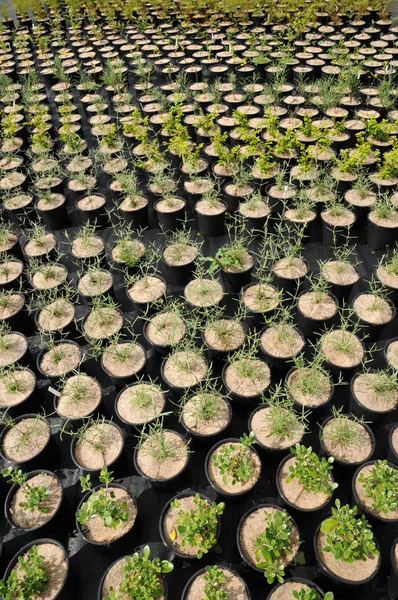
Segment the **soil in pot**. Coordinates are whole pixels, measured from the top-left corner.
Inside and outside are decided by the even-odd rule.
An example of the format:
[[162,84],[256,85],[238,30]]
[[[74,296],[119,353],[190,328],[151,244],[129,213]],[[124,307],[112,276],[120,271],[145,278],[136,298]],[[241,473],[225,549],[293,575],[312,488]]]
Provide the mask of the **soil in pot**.
[[4,320],[7,321],[18,314],[22,310],[25,305],[25,299],[23,294],[17,292],[13,293],[4,292],[4,296],[0,298],[0,320]]
[[11,288],[18,285],[18,279],[21,275],[23,271],[23,263],[18,260],[10,260],[1,262],[0,267],[0,287],[7,289]]
[[132,425],[141,426],[156,419],[164,410],[166,402],[164,395],[160,388],[150,383],[142,382],[125,388],[117,397],[115,406],[116,412],[123,422]]
[[56,240],[52,232],[47,234],[43,235],[36,239],[31,239],[24,245],[23,250],[26,255],[31,258],[36,257],[41,257],[50,253],[56,246]]
[[[314,585],[309,585],[310,581],[306,582],[303,580],[289,579],[278,585],[276,587],[267,597],[266,600],[294,600],[293,592],[301,593],[299,592],[304,589],[306,593],[310,593],[311,590],[315,588],[319,593],[319,588]],[[323,594],[317,597],[323,598]]]
[[288,374],[286,378],[286,387],[291,397],[295,403],[303,407],[314,409],[327,403],[331,396],[333,389],[330,379],[326,374],[320,370],[315,369],[311,367],[301,367],[303,368],[292,369]]
[[109,347],[104,352],[101,359],[102,365],[105,371],[112,376],[117,377],[129,377],[139,373],[145,365],[146,359],[146,355],[145,351],[141,345],[133,342],[120,342]]
[[185,286],[184,295],[190,304],[196,307],[206,307],[215,306],[219,304],[223,298],[224,293],[221,284],[216,280],[204,278],[195,278]]
[[394,369],[398,369],[398,340],[391,340],[393,341],[389,342],[386,348],[385,353],[386,359],[388,363],[388,365],[392,366]]
[[47,290],[58,286],[66,281],[68,273],[67,269],[63,265],[55,264],[48,264],[48,268],[43,268],[36,271],[33,275],[31,280],[34,288],[40,290]]
[[362,407],[374,413],[382,413],[394,410],[398,405],[398,390],[392,387],[387,388],[383,385],[381,393],[378,388],[379,374],[375,372],[369,372],[367,373],[358,373],[353,379],[351,384],[352,392],[360,407]]
[[112,275],[109,271],[96,269],[83,274],[78,283],[78,292],[85,298],[92,298],[92,297],[107,293],[111,290],[113,283],[113,279]]
[[218,319],[206,325],[203,334],[204,341],[211,350],[215,350],[219,354],[225,354],[238,349],[244,343],[246,336],[245,330],[241,323],[231,318],[225,318],[223,319]]
[[39,328],[46,332],[52,332],[61,330],[71,324],[75,316],[75,310],[73,305],[65,299],[60,298],[45,306],[37,315],[36,320]]
[[95,307],[95,305],[85,319],[83,324],[84,334],[90,338],[96,340],[106,339],[117,333],[123,327],[123,314],[116,308],[112,306],[103,306]]
[[102,396],[102,392],[100,384],[93,378],[83,374],[77,374],[68,378],[65,383],[59,397],[55,401],[56,410],[58,414],[67,419],[79,419],[87,416],[93,413],[100,404]]
[[296,283],[297,281],[301,279],[307,274],[308,268],[305,262],[301,259],[297,257],[289,258],[286,257],[281,259],[276,262],[273,268],[273,273],[278,277],[276,278],[284,281],[283,287]]
[[[227,600],[249,600],[248,590],[246,585],[238,575],[226,567],[218,567],[222,572],[224,579],[219,585],[218,590],[226,592],[227,596]],[[183,600],[203,600],[206,596],[205,590],[206,582],[205,576],[207,571],[203,570],[196,574],[188,583],[183,595]]]
[[87,236],[80,236],[73,240],[71,247],[71,252],[73,257],[80,259],[84,259],[93,258],[99,255],[104,251],[105,245],[103,240],[98,236],[92,235]]
[[353,308],[360,319],[366,323],[377,326],[383,325],[389,322],[393,317],[393,309],[389,302],[383,298],[374,294],[368,293],[363,293],[356,297],[353,302]]
[[354,266],[347,262],[336,260],[329,260],[321,266],[321,274],[331,283],[337,286],[352,286],[359,280],[359,276]]
[[260,340],[261,348],[269,356],[278,359],[288,359],[293,357],[303,350],[305,344],[305,340],[298,330],[292,325],[285,323],[281,323],[270,327],[268,327],[261,333]]
[[54,346],[43,353],[39,358],[38,367],[42,373],[52,378],[60,377],[65,374],[77,368],[81,360],[82,356],[80,347],[76,344],[64,341],[54,345]]
[[40,503],[40,507],[48,512],[44,512],[36,508],[32,511],[21,507],[21,503],[25,503],[27,499],[24,490],[24,486],[19,486],[13,493],[9,508],[9,515],[11,520],[15,526],[21,529],[34,529],[42,526],[54,516],[58,509],[61,503],[63,494],[62,486],[58,478],[48,472],[44,473],[37,473],[32,476],[28,476],[27,482],[29,486],[34,487],[44,486],[49,494],[45,500]]
[[[136,451],[135,460],[137,466],[139,470],[143,475],[151,480],[160,481],[166,481],[176,477],[186,467],[189,455],[187,445],[185,441],[180,434],[170,430],[160,430],[153,433],[149,433],[138,446]],[[163,453],[159,454],[161,448]]]
[[367,428],[362,424],[354,420],[348,415],[339,414],[327,420],[321,430],[321,438],[322,444],[328,455],[332,456],[338,461],[347,464],[359,464],[369,459],[373,452],[374,448],[374,442]]
[[228,402],[222,396],[204,391],[200,391],[187,399],[181,411],[181,420],[184,427],[190,432],[198,436],[213,436],[223,431],[229,425],[231,418],[231,408]]
[[[287,408],[275,406],[264,406],[256,409],[249,418],[249,429],[253,431],[259,445],[268,450],[287,450],[296,444],[301,442],[305,432],[304,424],[302,424],[293,410],[289,411]],[[281,434],[278,425],[282,420],[283,426],[283,430],[287,432],[286,435]]]
[[176,388],[188,388],[197,384],[202,381],[206,374],[208,369],[208,365],[205,359],[199,354],[191,350],[182,350],[168,356],[164,361],[162,365],[162,374],[166,384]]
[[122,451],[124,443],[123,436],[121,430],[112,423],[103,420],[98,422],[94,422],[83,427],[72,448],[74,459],[77,464],[87,470],[101,470],[104,465],[109,466],[118,458]]
[[328,361],[333,365],[347,369],[354,368],[360,364],[364,356],[364,349],[360,341],[356,336],[356,335],[346,330],[342,330],[336,329],[325,334],[322,339],[321,344],[321,350]]
[[[283,498],[288,502],[303,511],[314,511],[324,506],[328,501],[331,495],[323,491],[308,490],[303,483],[301,483],[299,477],[295,477],[288,483],[287,478],[291,475],[290,468],[294,468],[296,461],[296,456],[288,456],[281,464],[277,474],[280,493]],[[330,475],[329,481],[331,485],[333,480]]]
[[273,286],[260,282],[259,283],[255,283],[248,286],[243,289],[241,295],[241,300],[246,308],[251,312],[258,314],[264,314],[276,309],[279,304],[279,295],[277,290]]
[[151,275],[148,276],[136,281],[128,288],[127,293],[129,297],[134,303],[143,304],[154,302],[164,296],[166,292],[166,285],[164,281],[158,277]]
[[[5,409],[11,409],[25,402],[34,391],[36,387],[36,378],[33,372],[29,369],[15,368],[17,369],[7,370],[0,376],[0,408]],[[23,410],[23,404],[20,409]],[[12,410],[8,411],[12,413]]]
[[2,350],[0,354],[0,367],[6,367],[21,360],[26,353],[28,348],[28,340],[24,335],[17,332],[10,332],[2,335]]
[[184,337],[186,330],[186,326],[182,318],[177,313],[170,311],[165,311],[155,315],[147,324],[144,329],[146,337],[151,344],[157,346],[165,347],[174,345],[180,341]]
[[258,359],[242,359],[226,365],[224,369],[224,382],[231,392],[243,398],[251,398],[259,395],[267,389],[270,383],[271,372],[268,364]]
[[8,460],[18,463],[22,463],[30,460],[40,453],[45,447],[50,439],[51,433],[50,427],[46,421],[38,416],[36,418],[32,415],[20,419],[4,433],[1,450],[3,456]]

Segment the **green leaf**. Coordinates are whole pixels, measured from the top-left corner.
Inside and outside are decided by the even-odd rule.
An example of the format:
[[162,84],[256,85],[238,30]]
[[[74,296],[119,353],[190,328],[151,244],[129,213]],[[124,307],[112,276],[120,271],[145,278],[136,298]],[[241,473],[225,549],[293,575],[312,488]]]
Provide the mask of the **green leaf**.
[[337,523],[336,519],[332,517],[323,521],[321,525],[321,532],[326,534],[329,533],[336,527]]

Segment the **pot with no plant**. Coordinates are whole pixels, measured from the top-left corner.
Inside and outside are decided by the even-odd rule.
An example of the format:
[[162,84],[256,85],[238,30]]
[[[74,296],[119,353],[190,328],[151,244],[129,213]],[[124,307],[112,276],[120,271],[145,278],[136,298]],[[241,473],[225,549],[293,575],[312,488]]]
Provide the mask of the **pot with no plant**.
[[184,286],[190,281],[194,268],[195,261],[198,255],[199,247],[197,243],[192,238],[191,231],[186,229],[185,226],[179,231],[175,231],[170,235],[163,253],[162,257],[166,267],[169,279],[175,284],[179,286]]
[[311,446],[307,447],[297,443],[291,450],[291,454],[282,460],[278,468],[276,481],[279,495],[284,503],[291,509],[303,513],[311,513],[322,510],[329,506],[334,490],[339,486],[333,479],[332,472],[334,457],[321,458],[313,451]]
[[282,582],[285,576],[285,569],[289,568],[297,553],[300,545],[299,532],[294,521],[286,511],[270,504],[260,504],[246,512],[240,521],[237,531],[237,544],[240,555],[246,564],[259,573],[263,574],[270,586],[276,581]]
[[[355,473],[352,480],[352,494],[355,502],[358,506],[359,511],[365,513],[370,522],[374,523],[380,531],[379,539],[382,549],[389,549],[392,541],[390,532],[398,520],[398,500],[397,496],[398,482],[398,467],[384,460],[377,460],[368,462],[360,466]],[[386,527],[379,528],[382,523]]]
[[113,482],[112,472],[108,471],[107,467],[103,467],[99,475],[100,485],[93,488],[90,479],[90,475],[80,478],[82,491],[86,493],[79,504],[76,514],[76,526],[79,534],[84,541],[103,550],[110,549],[114,552],[123,550],[129,542],[137,516],[137,505],[135,499],[126,487]]
[[112,467],[113,471],[118,470],[123,466],[124,434],[121,428],[115,423],[102,417],[88,417],[77,431],[68,431],[64,428],[64,432],[72,436],[70,451],[71,457],[76,467],[84,472],[98,474],[105,465],[108,468]]
[[248,339],[245,345],[233,354],[223,368],[222,373],[222,378],[223,384],[234,401],[242,408],[246,409],[250,406],[254,406],[270,385],[271,373],[269,365],[257,357],[257,339],[253,337]]
[[51,429],[49,424],[43,416],[35,414],[26,414],[13,419],[5,413],[0,420],[5,426],[0,435],[0,455],[3,460],[13,465],[17,465],[25,470],[33,470],[45,466],[49,466],[55,458],[54,447],[54,442],[51,433]]
[[239,600],[251,600],[251,595],[248,587],[244,580],[234,571],[228,567],[223,566],[213,565],[200,570],[191,577],[184,588],[182,595],[181,600],[196,600],[200,598],[206,598],[209,600],[228,600],[228,598],[239,598]]
[[[337,498],[330,517],[324,520],[318,527],[314,537],[314,545],[317,564],[321,573],[339,585],[358,586],[367,584],[377,575],[380,565],[380,555],[377,543],[373,535],[371,527],[364,516],[358,517],[358,511],[356,506],[351,508],[348,504],[343,506]],[[351,534],[348,539],[347,532]]]
[[209,372],[205,379],[198,385],[193,394],[188,390],[181,399],[180,421],[183,427],[199,446],[211,444],[223,438],[226,430],[230,425],[232,418],[232,410],[229,401],[211,378],[211,372]]
[[311,337],[336,324],[338,312],[338,300],[329,292],[329,282],[321,274],[308,277],[309,285],[309,289],[300,293],[297,299],[297,321],[300,331],[307,337]]
[[398,404],[398,374],[395,370],[381,369],[373,370],[365,369],[355,374],[350,383],[350,402],[349,407],[352,413],[360,417],[364,418],[369,422],[379,422],[384,423],[393,422],[396,408]]
[[218,494],[231,500],[238,499],[252,491],[254,487],[259,480],[261,475],[261,461],[259,456],[253,446],[256,441],[254,432],[250,432],[250,435],[244,434],[240,439],[232,438],[228,438],[219,442],[209,450],[205,462],[205,470],[206,476],[210,484]]
[[301,442],[307,427],[308,410],[303,409],[299,412],[295,410],[294,403],[283,386],[279,383],[271,390],[270,394],[262,398],[262,404],[255,409],[251,414],[248,421],[248,425],[249,431],[253,431],[262,457],[269,462],[275,463],[279,463],[282,458],[287,455],[291,446]]
[[352,299],[351,304],[353,311],[353,316],[357,321],[359,326],[358,330],[362,336],[367,338],[371,341],[379,339],[386,327],[391,323],[395,316],[396,310],[394,303],[383,295],[383,288],[374,280],[369,282],[369,291],[360,293]]
[[114,600],[124,595],[127,597],[133,597],[137,600],[144,600],[149,597],[158,600],[167,600],[168,596],[167,589],[167,582],[165,575],[173,570],[173,564],[167,560],[162,560],[158,557],[150,558],[150,548],[147,544],[142,550],[131,555],[117,559],[105,572],[100,582],[97,600]]
[[59,478],[55,473],[48,471],[33,471],[26,473],[21,470],[10,467],[2,470],[1,474],[12,486],[7,495],[5,503],[5,512],[8,523],[12,526],[25,533],[34,534],[40,529],[41,534],[51,530],[55,532],[60,523],[61,509],[63,498],[63,487]]
[[291,309],[282,306],[277,310],[273,316],[266,320],[266,325],[260,332],[260,343],[259,347],[260,355],[270,364],[277,369],[282,371],[286,371],[291,361],[300,353],[304,350],[305,344],[305,340],[302,334],[298,328],[294,326],[293,318]]
[[137,383],[131,385],[124,388],[117,396],[115,402],[115,413],[122,423],[128,426],[136,429],[140,429],[144,426],[153,422],[162,414],[166,405],[166,398],[160,386],[151,380],[147,381],[140,377]]
[[331,415],[321,423],[319,433],[321,452],[334,458],[334,471],[343,475],[348,472],[351,472],[364,462],[370,460],[375,450],[376,444],[375,437],[371,429],[364,420],[363,417],[359,418],[353,415],[343,413],[343,408],[338,409],[333,406]]
[[190,452],[189,451],[187,442],[180,433],[164,428],[163,423],[163,418],[161,417],[153,423],[143,427],[139,437],[137,446],[134,452],[134,464],[136,469],[140,476],[149,481],[154,489],[161,491],[168,491],[181,487],[186,478]]
[[64,422],[68,421],[74,424],[79,424],[83,418],[93,415],[98,410],[102,400],[102,388],[96,379],[85,374],[79,371],[72,371],[71,375],[60,377],[58,385],[60,390],[54,397],[54,409]]
[[0,592],[3,597],[21,597],[51,600],[66,600],[71,597],[68,588],[69,561],[68,554],[62,545],[57,540],[42,538],[29,543],[19,550],[10,562],[0,583]]
[[163,542],[176,556],[182,559],[198,559],[207,558],[207,554],[213,549],[217,542],[220,533],[221,523],[221,517],[225,508],[225,502],[216,503],[201,494],[187,491],[176,496],[166,504],[160,517],[159,524],[160,535]]

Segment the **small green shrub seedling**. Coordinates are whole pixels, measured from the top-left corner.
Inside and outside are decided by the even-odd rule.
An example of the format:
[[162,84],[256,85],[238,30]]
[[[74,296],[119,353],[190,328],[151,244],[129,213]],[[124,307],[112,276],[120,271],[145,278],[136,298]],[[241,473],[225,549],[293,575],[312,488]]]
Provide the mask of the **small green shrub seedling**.
[[18,505],[26,511],[34,512],[36,510],[43,514],[47,514],[49,512],[49,508],[43,505],[43,504],[51,493],[44,485],[40,486],[33,486],[27,483],[28,474],[23,472],[21,469],[14,469],[10,467],[6,469],[2,469],[1,473],[4,478],[9,480],[12,484],[20,486],[23,492],[26,501],[18,503],[20,504]]
[[340,500],[336,498],[335,505],[332,509],[332,516],[321,523],[320,531],[326,535],[326,545],[323,549],[324,552],[331,552],[335,558],[344,562],[352,563],[360,560],[365,561],[369,555],[378,555],[379,553],[373,535],[371,527],[365,516],[357,517],[357,506],[353,506],[352,508],[348,505],[341,506]]
[[264,570],[264,575],[270,585],[276,580],[282,583],[285,574],[283,565],[281,563],[281,557],[288,552],[291,545],[290,541],[290,537],[293,530],[290,517],[285,510],[277,510],[277,511],[265,514],[265,529],[254,540],[257,564],[256,562],[257,567]]
[[[100,482],[106,486],[94,492],[93,492],[86,502],[83,503],[77,514],[77,519],[80,524],[85,524],[91,519],[98,517],[102,519],[105,526],[110,528],[117,529],[121,521],[126,522],[128,519],[127,502],[118,503],[115,499],[115,495],[113,491],[109,489],[109,484],[113,481],[112,472],[108,470],[105,465],[101,470],[99,477]],[[81,488],[83,492],[92,490],[92,484],[90,480],[90,475],[80,477]]]
[[202,600],[228,600],[228,594],[225,590],[221,588],[222,585],[225,581],[225,576],[223,571],[219,567],[215,565],[216,566],[206,566],[206,573],[204,576],[204,580],[206,581],[204,589],[205,596]]
[[198,547],[197,558],[199,559],[211,549],[217,540],[218,516],[222,515],[225,508],[225,503],[210,502],[198,494],[194,495],[194,507],[186,511],[180,508],[180,503],[178,499],[173,500],[171,504],[172,508],[180,509],[176,521],[176,529],[172,530],[170,537],[173,542],[176,538],[178,533],[181,537],[181,547],[185,546]]
[[316,453],[312,451],[312,447],[306,447],[297,443],[291,450],[296,459],[294,465],[289,466],[289,474],[286,479],[287,484],[295,478],[302,484],[306,492],[324,493],[330,496],[334,490],[338,487],[337,483],[331,480],[332,463],[334,462],[334,457],[324,458],[320,458]]
[[48,580],[48,576],[47,571],[44,565],[44,558],[39,552],[39,546],[35,545],[30,548],[25,556],[19,556],[18,561],[18,571],[14,568],[6,581],[0,580],[0,593],[5,600],[30,600],[34,595],[39,594],[43,591]]
[[120,600],[127,597],[133,600],[154,600],[163,594],[163,589],[160,575],[172,572],[174,565],[166,560],[161,560],[157,557],[150,559],[150,550],[149,546],[144,546],[142,553],[135,552],[132,556],[126,556],[122,566],[123,578],[120,582],[117,592],[112,586],[109,593],[103,600]]
[[359,474],[358,481],[363,485],[366,495],[372,502],[372,509],[379,513],[384,514],[394,511],[398,508],[398,469],[389,465],[386,460],[378,460],[373,466],[369,474],[365,475],[363,472]]
[[[315,588],[311,588],[307,589],[303,587],[298,591],[294,590],[291,596],[297,600],[322,600],[322,599],[318,592]],[[328,592],[323,596],[323,600],[334,600],[334,595],[332,592]]]
[[213,455],[211,459],[215,468],[219,470],[224,484],[226,484],[231,480],[232,486],[239,482],[243,484],[249,481],[254,472],[254,466],[252,453],[250,449],[255,442],[255,433],[251,431],[249,435],[245,434],[240,438],[240,444],[223,444],[218,453]]

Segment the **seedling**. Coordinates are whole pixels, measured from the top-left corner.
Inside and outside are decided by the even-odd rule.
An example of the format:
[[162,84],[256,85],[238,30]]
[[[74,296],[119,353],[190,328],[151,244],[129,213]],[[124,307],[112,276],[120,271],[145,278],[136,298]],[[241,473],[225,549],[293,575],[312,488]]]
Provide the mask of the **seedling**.
[[256,441],[254,432],[250,432],[250,435],[244,434],[240,439],[240,444],[222,444],[217,454],[213,454],[211,459],[215,468],[219,469],[224,484],[231,482],[232,486],[239,482],[243,484],[249,481],[254,472],[254,465],[251,448]]
[[269,431],[268,437],[274,436],[281,439],[294,437],[298,435],[302,435],[307,427],[307,418],[310,412],[303,409],[301,413],[295,412],[294,404],[287,391],[281,384],[277,384],[268,397],[261,400],[269,409],[264,419]]
[[331,476],[332,466],[334,461],[334,457],[325,458],[321,458],[313,451],[311,447],[306,447],[297,443],[295,447],[291,448],[291,452],[295,457],[294,465],[289,466],[289,474],[286,479],[287,484],[296,478],[303,486],[306,492],[324,493],[330,496],[334,490],[338,487],[337,483],[331,481]]
[[[86,524],[92,519],[99,517],[101,518],[105,527],[117,529],[122,522],[128,521],[127,501],[119,502],[115,499],[115,492],[108,487],[114,479],[110,470],[105,466],[101,469],[99,480],[105,487],[99,489],[91,494],[87,501],[83,503],[77,513],[77,519],[80,524]],[[84,492],[92,490],[92,484],[90,480],[90,475],[80,477],[81,490]]]
[[[299,591],[295,590],[292,593],[292,597],[296,600],[322,600],[321,596],[319,594],[315,588],[306,588],[302,587]],[[334,600],[334,595],[332,592],[328,592],[323,596],[323,600],[329,600]]]
[[27,482],[28,474],[17,468],[8,467],[7,469],[2,469],[1,473],[4,478],[14,485],[20,486],[26,500],[19,503],[19,506],[26,511],[33,512],[37,510],[43,514],[47,514],[50,510],[45,506],[43,505],[50,494],[50,492],[44,485],[40,486],[32,486]]
[[149,546],[144,546],[142,553],[135,552],[132,556],[126,556],[122,565],[123,578],[121,580],[117,591],[112,586],[109,593],[103,600],[122,600],[122,598],[127,597],[133,600],[152,600],[161,596],[163,592],[163,588],[161,584],[161,578],[162,574],[170,573],[174,567],[172,563],[166,560],[161,560],[157,557],[150,559],[150,550]]
[[44,590],[49,578],[44,562],[44,558],[39,552],[39,545],[34,545],[27,551],[26,556],[19,556],[17,565],[18,569],[14,568],[6,581],[0,580],[0,593],[4,598],[4,600],[11,600],[15,598],[23,600],[29,600],[33,597],[42,593]]
[[285,575],[284,568],[281,563],[281,557],[287,553],[291,545],[289,540],[292,532],[292,523],[288,514],[284,509],[265,513],[265,528],[254,540],[256,556],[256,564],[257,568],[264,570],[264,575],[270,585],[276,580],[282,583]]
[[358,418],[354,415],[342,414],[343,409],[342,407],[338,409],[334,406],[332,408],[332,419],[328,424],[328,430],[327,434],[331,444],[332,448],[337,446],[343,448],[347,448],[353,445],[360,446],[363,442],[363,437],[355,424],[363,425],[365,422],[363,418],[364,417]]
[[178,533],[181,537],[181,547],[189,546],[198,548],[196,555],[199,559],[213,547],[217,540],[218,516],[223,514],[225,507],[225,502],[218,503],[214,502],[210,503],[207,499],[203,498],[197,493],[193,498],[194,507],[188,510],[183,510],[178,499],[173,500],[171,504],[172,508],[178,509],[178,515],[176,521],[176,528],[171,531],[170,537],[173,542],[176,538]]
[[372,501],[372,509],[378,513],[385,514],[395,511],[398,506],[398,498],[397,494],[398,486],[398,469],[389,465],[386,460],[378,460],[373,466],[370,472],[366,476],[362,471],[359,475],[358,480],[363,486],[365,491],[366,497]]
[[[175,436],[171,437],[167,436],[166,433],[163,422],[165,414],[164,414],[153,423],[151,423],[144,427],[138,439],[138,448],[147,454],[152,459],[159,463],[163,462],[169,458],[176,460],[181,456],[181,446],[176,443]],[[144,443],[145,445],[143,450]]]
[[358,508],[354,505],[352,508],[348,505],[341,506],[340,500],[336,498],[335,505],[332,509],[332,516],[322,522],[320,531],[326,535],[326,544],[322,551],[332,553],[336,559],[344,562],[351,563],[360,560],[364,561],[371,555],[378,555],[379,553],[373,537],[371,526],[364,515],[357,517]]
[[225,575],[223,571],[219,567],[215,565],[216,566],[206,566],[206,574],[204,575],[205,585],[204,590],[205,596],[205,600],[228,600],[228,593],[221,587],[225,580]]

